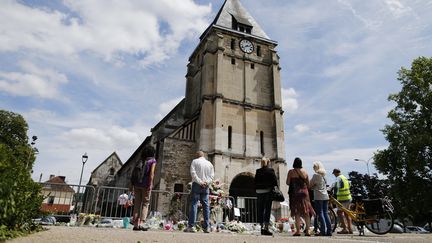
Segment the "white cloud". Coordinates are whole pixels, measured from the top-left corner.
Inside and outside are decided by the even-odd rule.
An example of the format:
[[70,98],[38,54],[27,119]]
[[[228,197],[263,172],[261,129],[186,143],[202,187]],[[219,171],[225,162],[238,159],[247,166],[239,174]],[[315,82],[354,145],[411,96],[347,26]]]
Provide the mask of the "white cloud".
[[373,30],[375,30],[379,28],[382,24],[382,21],[377,21],[371,18],[364,17],[362,14],[357,11],[357,10],[350,1],[346,0],[338,0],[338,2],[347,8],[352,12],[353,16],[362,22],[366,28]]
[[63,135],[63,139],[68,140],[73,140],[77,146],[82,146],[91,147],[97,149],[114,148],[118,149],[122,149],[132,147],[139,145],[140,141],[138,134],[127,129],[116,126],[110,126],[106,128],[85,127],[87,128],[75,128],[67,132]]
[[296,91],[292,88],[286,89],[282,88],[282,93],[281,91],[282,97],[282,105],[283,110],[289,113],[291,113],[295,112],[298,108],[297,96]]
[[201,6],[196,4],[191,0],[183,0],[177,4],[167,0],[155,1],[151,0],[137,1],[104,1],[69,0],[63,1],[68,12],[61,12],[57,10],[49,10],[45,8],[33,8],[11,0],[1,2],[0,13],[0,22],[5,24],[0,25],[2,36],[0,40],[0,51],[33,50],[52,55],[76,55],[82,52],[95,53],[106,60],[117,64],[122,62],[122,54],[136,57],[145,65],[161,62],[169,57],[171,52],[175,52],[183,39],[198,36],[208,25],[206,17],[210,12],[210,6]]
[[167,101],[160,104],[159,107],[159,112],[156,116],[155,118],[159,120],[166,116],[184,97],[182,96],[183,97],[178,97]]
[[48,110],[37,109],[33,109],[28,112],[21,113],[30,125],[29,136],[34,135],[38,136],[36,146],[40,152],[35,163],[33,178],[36,179],[42,173],[46,176],[50,174],[63,175],[67,176],[69,182],[74,183],[78,182],[81,165],[80,161],[82,153],[87,152],[89,156],[89,160],[86,164],[84,170],[83,182],[87,181],[89,173],[95,168],[114,151],[119,155],[123,162],[127,160],[145,138],[146,136],[150,135],[150,126],[146,125],[146,120],[142,119],[135,123],[128,125],[122,125],[117,119],[124,123],[125,121],[118,118],[123,116],[111,111],[103,112],[83,112],[70,115],[66,115]]
[[[116,120],[117,114],[112,112],[102,113],[92,113],[88,112],[78,113],[72,116],[66,116],[46,110],[40,110],[34,109],[22,114],[28,122],[32,124],[33,132],[41,138],[51,136],[56,140],[60,140],[65,143],[74,148],[81,146],[97,150],[107,148],[116,150],[129,149],[139,145],[149,133],[150,129],[144,122],[137,125],[125,126],[120,126]],[[40,134],[43,130],[38,127],[44,128],[48,126],[50,127],[49,131],[53,134]]]
[[297,133],[303,133],[309,131],[309,127],[307,125],[303,124],[299,124],[295,126],[294,129]]
[[19,65],[23,72],[8,72],[0,71],[0,90],[17,96],[32,96],[50,99],[64,99],[59,90],[60,86],[69,82],[69,81],[65,75],[52,69],[43,69],[29,62],[24,61]]
[[393,16],[397,17],[401,17],[402,16],[409,12],[413,11],[412,10],[410,7],[406,7],[401,1],[395,0],[384,0],[385,4],[386,4],[393,15]]

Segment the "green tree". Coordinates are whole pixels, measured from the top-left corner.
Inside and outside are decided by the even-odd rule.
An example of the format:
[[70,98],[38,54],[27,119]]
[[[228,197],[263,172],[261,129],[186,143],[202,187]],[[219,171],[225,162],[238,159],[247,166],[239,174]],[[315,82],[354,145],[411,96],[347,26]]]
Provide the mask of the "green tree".
[[30,173],[35,159],[34,150],[28,143],[28,139],[27,135],[28,125],[21,115],[11,112],[0,110],[0,240],[14,235],[10,232],[28,231],[31,230],[32,224],[31,219],[38,216],[40,207],[42,202],[41,190],[41,186],[33,181]]
[[401,219],[408,218],[416,224],[422,223],[428,220],[427,216],[427,212],[432,210],[432,194],[430,190],[432,183],[432,86],[432,58],[420,57],[413,61],[411,69],[401,68],[398,74],[398,80],[402,83],[402,88],[400,92],[395,94],[391,94],[388,99],[395,102],[396,106],[387,114],[393,123],[392,125],[386,125],[382,131],[389,144],[388,148],[377,151],[374,157],[375,165],[378,171],[386,175],[390,185],[389,193],[394,197],[393,202],[396,212]]
[[387,195],[388,186],[388,183],[386,179],[379,179],[377,174],[370,176],[367,174],[364,175],[355,171],[353,171],[348,173],[351,184],[350,190],[352,195],[356,195],[360,194],[365,198],[382,198],[389,195]]

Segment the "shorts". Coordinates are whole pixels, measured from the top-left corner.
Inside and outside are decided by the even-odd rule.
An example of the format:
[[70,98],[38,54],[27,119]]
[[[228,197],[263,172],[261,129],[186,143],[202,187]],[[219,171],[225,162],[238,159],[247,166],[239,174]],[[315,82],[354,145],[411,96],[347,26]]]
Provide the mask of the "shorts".
[[[339,201],[343,206],[345,208],[349,210],[350,209],[351,201],[352,200],[347,200],[343,201]],[[339,209],[339,206],[338,207]]]

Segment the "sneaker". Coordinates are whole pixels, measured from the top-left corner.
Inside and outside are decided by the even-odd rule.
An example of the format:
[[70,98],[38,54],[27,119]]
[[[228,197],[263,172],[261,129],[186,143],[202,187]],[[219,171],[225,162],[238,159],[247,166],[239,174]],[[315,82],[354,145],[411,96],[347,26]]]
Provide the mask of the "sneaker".
[[185,232],[192,233],[196,233],[196,230],[192,227],[188,227],[183,231]]
[[207,229],[209,228],[205,229],[203,229],[203,232],[205,233],[209,233],[211,232]]

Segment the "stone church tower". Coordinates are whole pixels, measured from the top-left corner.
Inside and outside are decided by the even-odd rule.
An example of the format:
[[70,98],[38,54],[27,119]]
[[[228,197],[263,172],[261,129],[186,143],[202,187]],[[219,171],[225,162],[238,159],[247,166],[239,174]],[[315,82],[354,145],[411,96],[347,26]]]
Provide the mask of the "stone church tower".
[[191,178],[189,172],[190,164],[197,150],[203,150],[214,165],[216,178],[225,183],[225,190],[234,196],[254,196],[253,179],[255,170],[260,167],[260,159],[264,156],[270,159],[278,175],[282,191],[286,191],[285,180],[287,171],[285,162],[284,137],[279,58],[275,50],[277,43],[269,38],[249,13],[244,9],[239,0],[226,0],[214,20],[201,36],[199,44],[189,58],[186,77],[186,94],[184,99],[162,120],[152,129],[152,135],[146,139],[119,172],[119,186],[124,186],[126,178],[130,176],[133,165],[138,159],[140,149],[147,143],[153,144],[157,150],[156,189],[171,191],[183,191]]
[[[252,176],[260,165],[260,159],[264,156],[270,158],[276,168],[285,158],[280,76],[279,58],[275,50],[277,43],[269,38],[257,23],[243,7],[238,0],[226,0],[213,22],[201,36],[199,44],[189,59],[188,67],[185,105],[186,109],[185,116],[190,118],[198,116],[199,120],[197,127],[196,138],[198,147],[206,152],[214,165],[216,177],[231,185],[230,194],[239,194],[247,188],[238,187],[246,180],[238,176]],[[238,184],[234,180],[239,179]]]

